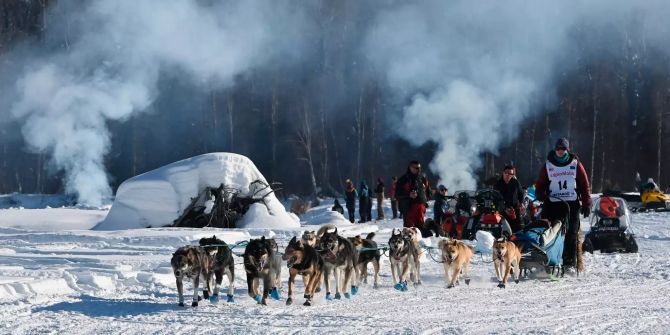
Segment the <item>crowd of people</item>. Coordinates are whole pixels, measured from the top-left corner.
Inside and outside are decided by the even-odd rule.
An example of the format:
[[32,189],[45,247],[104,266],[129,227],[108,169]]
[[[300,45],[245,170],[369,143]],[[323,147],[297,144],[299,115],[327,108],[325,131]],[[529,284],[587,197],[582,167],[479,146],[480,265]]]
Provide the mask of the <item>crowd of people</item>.
[[[583,165],[577,155],[570,150],[569,140],[561,138],[556,141],[554,148],[547,155],[545,163],[541,168],[537,180],[533,185],[536,199],[543,202],[542,217],[551,220],[568,218],[567,232],[565,240],[564,265],[574,267],[581,266],[574,255],[581,254],[574,249],[580,247],[579,238],[580,227],[579,214],[589,217],[591,202],[589,181]],[[387,197],[391,204],[393,219],[402,218],[404,227],[415,227],[424,230],[426,222],[425,216],[429,200],[434,200],[432,220],[439,225],[450,216],[448,188],[443,184],[432,190],[423,172],[419,161],[409,161],[406,172],[401,177],[392,176],[390,186],[386,188],[382,177],[377,178],[377,183],[374,189],[374,196],[377,201],[377,220],[384,220],[384,202]],[[526,195],[529,187],[523,187],[516,177],[516,167],[510,163],[503,167],[500,178],[494,183],[493,188],[499,192],[502,197],[500,214],[505,218],[513,233],[523,229],[526,212],[532,207],[532,203]],[[372,221],[372,202],[373,193],[365,180],[361,180],[357,189],[351,179],[347,179],[344,197],[349,221],[355,223],[356,200],[358,200],[359,223]],[[344,215],[344,210],[337,199],[332,209]]]

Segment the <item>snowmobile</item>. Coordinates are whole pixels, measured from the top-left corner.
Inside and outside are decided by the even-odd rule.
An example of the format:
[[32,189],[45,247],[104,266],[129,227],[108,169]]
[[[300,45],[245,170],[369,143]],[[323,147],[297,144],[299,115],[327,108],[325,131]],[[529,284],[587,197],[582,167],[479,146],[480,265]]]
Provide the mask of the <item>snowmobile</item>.
[[462,239],[464,227],[468,221],[473,215],[476,209],[476,205],[474,201],[474,191],[469,191],[465,190],[456,192],[454,195],[449,197],[447,213],[446,217],[442,222],[442,229],[447,237]]
[[469,219],[463,232],[463,236],[471,240],[475,238],[475,235],[478,230],[484,230],[489,232],[496,238],[500,238],[505,233],[508,237],[512,233],[509,224],[500,212],[505,209],[503,196],[497,190],[488,188],[479,190],[475,193],[474,197],[476,204],[476,209],[474,215]]
[[589,220],[590,224],[590,231],[586,234],[582,247],[583,252],[588,252],[592,253],[597,250],[604,252],[619,252],[638,253],[638,247],[631,229],[631,216],[625,200],[621,198],[608,195],[604,195],[594,201],[592,206],[591,213]]
[[639,173],[637,173],[635,179],[638,186],[639,196],[632,201],[629,197],[621,197],[631,202],[629,205],[633,212],[656,211],[670,211],[670,196],[663,193],[653,179],[654,178],[648,178],[646,182],[642,183]]

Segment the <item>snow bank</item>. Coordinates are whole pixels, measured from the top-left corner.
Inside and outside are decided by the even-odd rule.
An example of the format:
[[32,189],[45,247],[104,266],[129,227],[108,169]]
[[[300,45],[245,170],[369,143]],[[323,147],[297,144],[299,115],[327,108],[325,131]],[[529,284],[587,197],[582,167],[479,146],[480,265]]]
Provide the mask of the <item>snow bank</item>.
[[[266,181],[264,177],[247,157],[230,153],[210,153],[176,162],[134,177],[127,180],[120,185],[113,204],[106,219],[95,227],[96,230],[116,230],[163,226],[172,224],[204,187],[217,187],[222,184],[240,189],[242,197],[249,195],[255,191],[249,189],[250,183],[256,180]],[[249,211],[238,223],[239,228],[298,228],[300,223],[293,216],[289,215],[273,193],[265,198],[265,206],[261,204],[254,204]]]

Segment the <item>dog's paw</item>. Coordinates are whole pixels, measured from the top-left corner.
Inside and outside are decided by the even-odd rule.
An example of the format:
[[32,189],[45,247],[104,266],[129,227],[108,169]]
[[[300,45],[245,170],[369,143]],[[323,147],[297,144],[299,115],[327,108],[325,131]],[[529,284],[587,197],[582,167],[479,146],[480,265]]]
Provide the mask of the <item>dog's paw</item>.
[[273,287],[270,294],[272,299],[276,300],[280,300],[281,298],[281,296],[279,290],[275,287]]
[[262,296],[259,294],[257,294],[254,299],[255,299],[258,304],[260,304],[262,300]]
[[306,306],[310,306],[312,305],[311,300],[306,300],[303,305]]
[[213,295],[209,297],[209,301],[212,303],[214,303],[218,302],[219,298],[217,294]]
[[331,301],[333,300],[333,298],[330,292],[329,291],[326,295],[325,299]]
[[228,294],[227,297],[227,302],[230,303],[234,303],[235,301],[234,296],[230,294]]
[[261,303],[263,306],[267,306],[267,299],[263,299],[261,302]]
[[352,286],[351,289],[351,293],[352,295],[356,295],[357,294],[359,289],[358,288],[357,286]]
[[316,294],[317,293],[321,292],[321,287],[317,287],[315,290]]
[[337,292],[334,297],[334,298],[339,300],[340,298],[341,300],[341,294],[338,292]]
[[395,289],[400,291],[401,290],[402,290],[403,285],[401,284],[403,283],[396,283],[394,286]]
[[519,283],[519,279],[516,279],[515,282],[517,285]]
[[198,302],[197,301],[193,301],[192,303],[192,307],[197,307],[198,306]]
[[401,289],[402,292],[404,292],[408,291],[408,288],[407,283],[404,283]]
[[447,289],[450,289],[455,287],[455,285],[451,284],[450,283],[447,287]]
[[466,286],[467,285],[469,285],[470,281],[469,277],[468,279],[465,279]]
[[350,299],[351,297],[350,293],[346,292],[345,291],[344,296],[346,299]]
[[210,295],[209,297],[209,292],[205,290],[204,289],[203,294],[204,299],[209,299]]
[[505,284],[501,282],[502,283],[499,283],[497,287],[501,288],[505,288],[507,286]]
[[374,283],[373,288],[375,289],[377,289],[381,286],[377,283]]
[[199,295],[197,298],[197,301],[201,301],[202,299],[201,295],[200,297]]
[[183,302],[179,302],[178,305],[180,307],[184,307],[184,303]]
[[292,298],[290,297],[286,300],[286,304],[287,306],[292,304],[293,302]]

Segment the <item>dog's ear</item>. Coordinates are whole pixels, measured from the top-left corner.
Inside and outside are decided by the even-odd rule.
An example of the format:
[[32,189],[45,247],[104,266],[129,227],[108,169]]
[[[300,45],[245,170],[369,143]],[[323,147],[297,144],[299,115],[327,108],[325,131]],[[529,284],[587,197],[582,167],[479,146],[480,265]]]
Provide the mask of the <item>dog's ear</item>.
[[335,231],[334,229],[333,234],[337,234],[337,228],[335,228]]
[[260,240],[261,242],[265,242],[265,236],[263,235]]
[[216,237],[217,236],[213,235],[212,239],[216,239]]
[[292,244],[296,243],[297,237],[295,236],[290,240],[289,245]]

